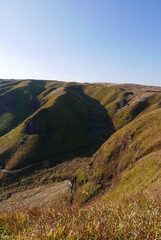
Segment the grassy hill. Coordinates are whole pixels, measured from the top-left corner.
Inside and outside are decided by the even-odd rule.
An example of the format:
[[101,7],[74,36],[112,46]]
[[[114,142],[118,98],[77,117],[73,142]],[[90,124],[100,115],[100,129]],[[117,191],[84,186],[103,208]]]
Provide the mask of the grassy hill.
[[12,81],[10,82],[5,84],[1,84],[0,93],[0,111],[1,115],[0,122],[0,136],[2,136],[17,126],[35,111],[39,106],[38,96],[44,89],[43,82],[25,81]]
[[[5,166],[7,170],[21,168],[39,161],[47,160],[63,154],[70,153],[77,155],[79,155],[82,150],[86,156],[89,151],[93,152],[93,148],[97,147],[115,131],[115,130],[106,110],[104,108],[97,100],[91,98],[85,94],[80,86],[74,85],[70,86],[56,88],[47,94],[43,92],[37,97],[37,108],[35,108],[33,113],[28,111],[30,106],[30,102],[26,102],[26,109],[24,103],[25,101],[17,99],[19,106],[16,103],[12,111],[20,121],[19,125],[11,131],[0,138],[0,146],[1,166]],[[28,88],[28,81],[15,87],[21,90],[24,89],[26,83]],[[38,90],[29,91],[38,93],[39,87],[45,84],[33,82],[38,85]],[[37,88],[33,84],[32,89]],[[26,114],[27,118],[23,121]],[[19,104],[23,110],[20,110]]]
[[27,80],[25,81],[2,81],[1,86],[0,106],[1,106],[0,132],[1,136],[0,141],[0,163],[1,167],[5,167],[9,170],[14,169],[21,168],[36,162],[51,159],[59,155],[69,153],[78,156],[82,150],[86,156],[90,152],[94,152],[113,133],[127,124],[140,115],[150,112],[160,107],[160,90],[154,87],[146,87],[135,85],[81,84],[73,83],[68,83],[52,81],[39,81]]
[[[103,222],[111,232],[111,238],[119,239],[134,237],[134,232],[138,232],[138,239],[146,239],[149,228],[151,239],[160,238],[159,222],[151,222],[142,233],[140,227],[133,229],[134,223],[129,217],[133,207],[138,215],[136,219],[141,222],[144,218],[148,219],[148,206],[152,206],[150,210],[152,215],[157,208],[160,212],[161,160],[161,88],[157,87],[126,84],[83,84],[52,81],[36,81],[32,80],[20,81],[8,80],[0,82],[0,110],[1,114],[0,125],[0,164],[1,168],[0,175],[0,209],[11,208],[26,202],[27,212],[24,213],[24,219],[29,213],[31,220],[30,225],[35,214],[42,219],[44,215],[41,211],[30,215],[29,201],[34,208],[38,204],[37,199],[42,196],[39,202],[41,206],[52,204],[51,196],[55,204],[62,204],[53,212],[52,208],[48,211],[52,214],[61,214],[60,209],[64,202],[75,207],[77,212],[81,205],[82,212],[76,213],[84,219],[81,225],[84,230],[84,238],[93,237],[95,224],[92,220],[91,230],[85,228],[90,222],[83,217],[89,206],[90,210],[89,218],[99,218],[97,211],[109,213],[109,218],[104,217]],[[68,227],[64,229],[60,222],[60,231],[52,230],[51,237],[55,236],[59,239],[65,237],[70,240],[70,233]],[[120,219],[117,223],[125,225],[123,211],[129,224],[129,230],[124,228],[114,228],[114,222]],[[59,221],[63,220],[63,216],[72,216],[70,206],[67,211],[63,209]],[[104,227],[98,235],[98,239],[109,236]],[[80,233],[78,228],[73,228],[77,237]],[[161,221],[158,214],[155,221]],[[48,229],[43,235],[47,238]],[[33,228],[36,233],[36,227],[33,223]],[[67,219],[63,222],[67,227]],[[2,222],[5,226],[5,216]],[[7,232],[11,235],[9,227]],[[110,228],[110,220],[113,224]],[[51,226],[49,221],[47,227]],[[72,234],[71,240],[75,238]],[[16,214],[21,214],[22,210]],[[77,218],[74,214],[75,222]]]
[[104,143],[100,149],[96,154],[95,159],[93,164],[96,172],[99,172],[99,176],[102,180],[102,184],[107,186],[109,190],[113,195],[111,199],[114,199],[114,195],[116,190],[116,186],[119,185],[119,192],[115,195],[117,200],[119,196],[130,193],[136,194],[138,190],[139,191],[146,189],[156,182],[161,180],[159,176],[160,176],[160,166],[161,154],[160,150],[161,144],[161,127],[160,123],[161,119],[161,110],[159,109],[141,116],[140,117],[121,129],[117,132],[108,140]]

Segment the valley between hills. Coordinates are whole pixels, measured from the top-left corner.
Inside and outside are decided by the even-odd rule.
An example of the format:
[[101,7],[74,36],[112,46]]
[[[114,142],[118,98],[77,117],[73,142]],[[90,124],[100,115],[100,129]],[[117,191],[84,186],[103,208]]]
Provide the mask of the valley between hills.
[[91,83],[84,83],[38,80],[0,80],[0,226],[0,239],[161,239],[161,233],[161,106],[161,87],[131,84]]

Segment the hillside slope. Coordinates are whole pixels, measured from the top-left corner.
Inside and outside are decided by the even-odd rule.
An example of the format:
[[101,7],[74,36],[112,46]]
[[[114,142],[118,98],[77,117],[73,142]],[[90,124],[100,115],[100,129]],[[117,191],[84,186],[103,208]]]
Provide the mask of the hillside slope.
[[93,148],[101,145],[115,130],[106,110],[99,103],[99,102],[85,95],[80,86],[69,86],[67,87],[61,87],[50,92],[42,99],[40,107],[31,115],[17,127],[5,135],[0,138],[0,152],[1,160],[0,162],[2,167],[6,167],[7,170],[11,170],[24,167],[39,161],[47,160],[63,154],[70,153],[77,155],[83,152],[85,155],[94,150]]
[[0,112],[1,116],[0,121],[0,136],[1,136],[13,129],[13,128],[17,126],[29,116],[38,108],[40,104],[38,99],[38,95],[45,89],[44,86],[45,83],[41,82],[27,81],[12,81],[5,83],[1,83],[0,90]]
[[[88,84],[68,83],[53,81],[34,81],[11,81],[1,84],[2,98],[8,91],[14,95],[15,87],[23,96],[25,87],[25,91],[30,92],[38,104],[35,109],[28,107],[31,106],[30,101],[20,103],[20,98],[16,98],[20,105],[15,104],[9,111],[16,116],[17,122],[11,121],[11,131],[9,128],[0,138],[0,165],[2,169],[0,172],[1,200],[10,198],[13,195],[10,202],[14,201],[14,193],[18,202],[21,198],[21,192],[30,189],[34,190],[35,186],[49,186],[59,181],[70,180],[72,184],[72,197],[71,202],[75,204],[82,204],[87,202],[95,196],[101,197],[106,201],[115,201],[120,199],[127,194],[133,195],[145,190],[152,189],[157,192],[161,183],[160,175],[161,143],[161,88],[145,86],[125,84],[120,85],[114,84]],[[19,111],[20,107],[27,110],[23,114]],[[4,122],[5,129],[7,129],[7,122]]]
[[[90,170],[87,171],[84,177],[86,179],[86,183],[79,189],[77,199],[82,199],[83,203],[88,200],[100,190],[107,192],[105,199],[113,201],[118,199],[127,194],[135,194],[148,188],[152,187],[152,185],[161,186],[161,180],[160,176],[161,170],[161,123],[161,109],[158,109],[139,117],[113,134],[101,147],[94,156],[89,165]],[[156,192],[160,189],[156,187]]]

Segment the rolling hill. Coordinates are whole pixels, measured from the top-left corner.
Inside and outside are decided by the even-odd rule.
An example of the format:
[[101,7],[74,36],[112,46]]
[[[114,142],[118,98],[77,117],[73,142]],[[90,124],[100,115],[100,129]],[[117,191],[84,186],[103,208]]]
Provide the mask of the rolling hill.
[[79,206],[91,204],[116,203],[122,201],[125,197],[132,198],[149,192],[155,196],[160,195],[161,178],[161,87],[156,87],[131,84],[114,84],[102,83],[96,84],[52,81],[20,80],[0,80],[0,87],[0,185],[0,209],[9,208],[16,208],[25,202],[27,207],[31,201],[31,206],[37,206],[40,197],[39,205],[43,206],[48,204],[65,201],[75,206]]

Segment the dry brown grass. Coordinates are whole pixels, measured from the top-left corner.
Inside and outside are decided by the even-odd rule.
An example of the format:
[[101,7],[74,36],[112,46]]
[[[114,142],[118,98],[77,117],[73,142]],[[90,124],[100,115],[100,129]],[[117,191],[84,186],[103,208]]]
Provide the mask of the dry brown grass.
[[118,204],[110,204],[100,201],[81,208],[73,207],[66,205],[62,205],[45,208],[33,208],[32,210],[26,209],[21,209],[10,212],[0,212],[0,239],[43,239],[41,240],[50,239],[161,239],[161,203],[159,194],[155,196],[149,193],[147,194],[141,194],[132,198],[130,197],[120,201]]

